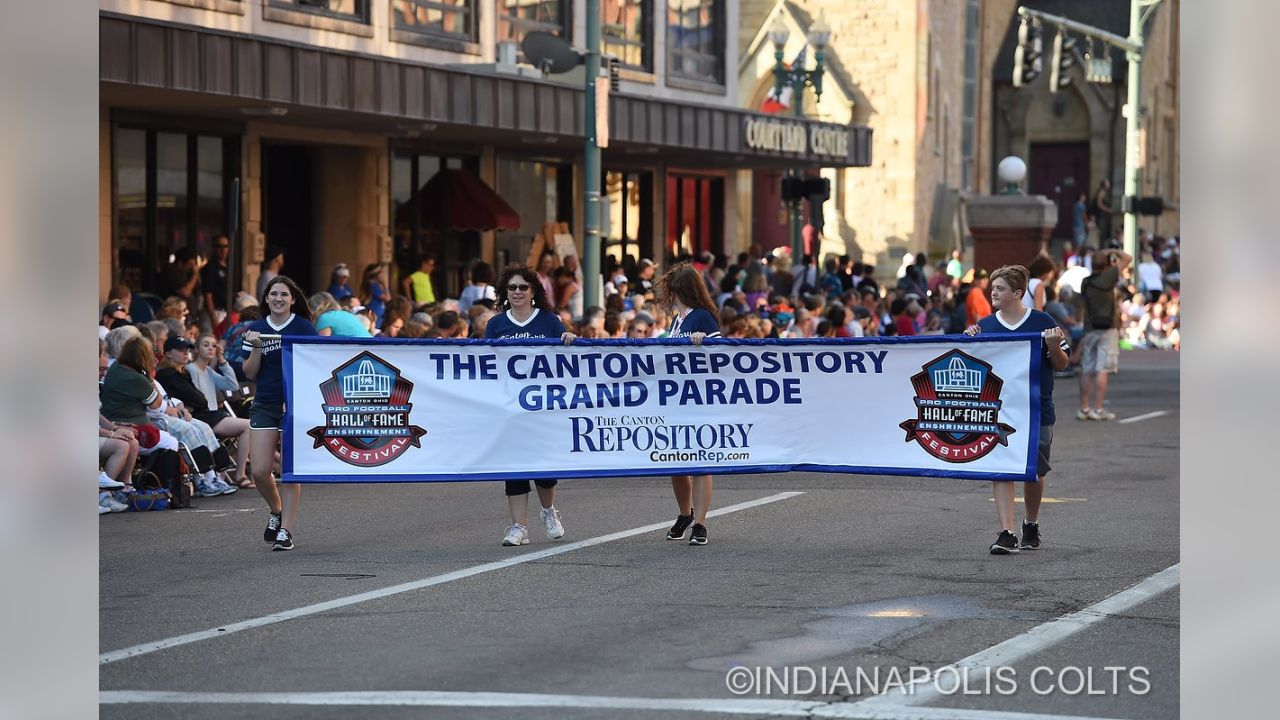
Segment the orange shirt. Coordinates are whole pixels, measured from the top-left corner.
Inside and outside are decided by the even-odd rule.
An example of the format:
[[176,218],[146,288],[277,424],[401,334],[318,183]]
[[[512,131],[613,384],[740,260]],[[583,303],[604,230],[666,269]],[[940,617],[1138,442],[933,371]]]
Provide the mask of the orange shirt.
[[983,290],[975,286],[970,289],[966,297],[966,317],[967,325],[973,325],[979,320],[992,314],[992,308]]

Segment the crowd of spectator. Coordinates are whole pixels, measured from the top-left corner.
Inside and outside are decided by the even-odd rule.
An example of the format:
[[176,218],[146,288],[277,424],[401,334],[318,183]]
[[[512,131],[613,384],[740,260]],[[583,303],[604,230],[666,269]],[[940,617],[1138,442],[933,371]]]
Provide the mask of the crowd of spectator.
[[[253,486],[243,451],[247,422],[225,408],[226,393],[249,385],[241,367],[244,357],[240,335],[260,316],[261,297],[240,291],[228,304],[225,289],[202,288],[201,282],[226,283],[226,242],[219,237],[215,256],[209,263],[184,251],[161,277],[165,292],[154,305],[119,284],[100,313],[100,377],[106,402],[101,420],[100,512],[121,510],[140,456],[147,457],[133,420],[153,424],[184,446],[195,465],[196,495],[211,496]],[[691,262],[717,305],[723,337],[793,339],[957,334],[991,312],[986,268],[964,267],[959,250],[934,263],[924,254],[904,255],[894,277],[881,276],[874,265],[834,254],[817,262],[807,255],[796,265],[785,250],[767,253],[756,245],[731,260],[708,253],[673,260]],[[475,261],[457,298],[438,297],[432,281],[435,259],[426,255],[416,272],[403,278],[401,293],[393,293],[385,264],[367,264],[356,284],[346,263],[333,267],[327,288],[308,297],[320,335],[360,338],[479,338],[498,311],[494,267]],[[655,278],[662,268],[650,259],[605,259],[603,306],[583,307],[584,276],[576,257],[546,252],[539,259],[535,273],[566,329],[583,338],[663,338],[672,317],[655,297]],[[1179,349],[1179,239],[1148,236],[1143,238],[1141,262],[1125,266],[1115,289],[1119,343],[1122,348]],[[1077,347],[1089,327],[1082,286],[1092,274],[1096,250],[1067,243],[1057,258],[1044,253],[1025,260],[1031,279],[1024,302],[1053,316]],[[148,386],[130,375],[109,372],[125,352],[132,373],[146,376],[156,395],[128,399],[146,406],[123,412],[106,379],[140,395]],[[284,251],[270,247],[260,272],[267,278],[283,270]],[[1064,375],[1073,374],[1080,359],[1077,351]],[[142,343],[124,350],[137,337]],[[138,359],[143,350],[152,362]]]

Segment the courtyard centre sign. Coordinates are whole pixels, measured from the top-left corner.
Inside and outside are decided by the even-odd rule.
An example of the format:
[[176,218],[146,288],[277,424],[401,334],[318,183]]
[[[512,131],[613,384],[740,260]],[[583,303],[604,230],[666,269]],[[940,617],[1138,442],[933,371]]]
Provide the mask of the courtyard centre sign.
[[831,157],[846,158],[849,151],[848,133],[846,129],[834,126],[828,127],[764,118],[748,117],[745,122],[745,141],[747,146],[753,149]]

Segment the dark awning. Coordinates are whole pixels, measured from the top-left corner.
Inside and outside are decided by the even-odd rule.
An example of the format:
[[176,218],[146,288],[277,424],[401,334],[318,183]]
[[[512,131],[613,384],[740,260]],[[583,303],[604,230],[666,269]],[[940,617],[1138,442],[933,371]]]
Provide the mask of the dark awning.
[[396,212],[396,222],[408,224],[410,218],[417,212],[420,226],[426,229],[445,230],[514,230],[520,227],[519,214],[481,179],[466,169],[441,169],[425,184],[411,201],[401,206]]

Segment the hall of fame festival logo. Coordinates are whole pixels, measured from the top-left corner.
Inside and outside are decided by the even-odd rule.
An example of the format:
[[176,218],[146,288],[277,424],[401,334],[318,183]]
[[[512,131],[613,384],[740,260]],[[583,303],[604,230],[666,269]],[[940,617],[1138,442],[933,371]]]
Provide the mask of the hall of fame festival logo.
[[958,350],[953,350],[922,366],[922,371],[911,378],[916,394],[917,418],[900,423],[900,427],[907,432],[905,442],[917,441],[926,452],[946,462],[965,463],[981,459],[998,445],[1008,445],[1007,436],[1017,431],[1012,427],[998,421],[1003,381],[995,375],[990,365]]
[[358,467],[374,467],[384,465],[398,458],[411,446],[421,448],[420,438],[428,431],[409,422],[412,404],[408,402],[414,384],[403,377],[398,369],[370,352],[364,352],[333,371],[331,379],[321,383],[320,388],[324,402],[325,425],[311,429],[307,434],[315,440],[314,449],[322,445],[337,459]]

